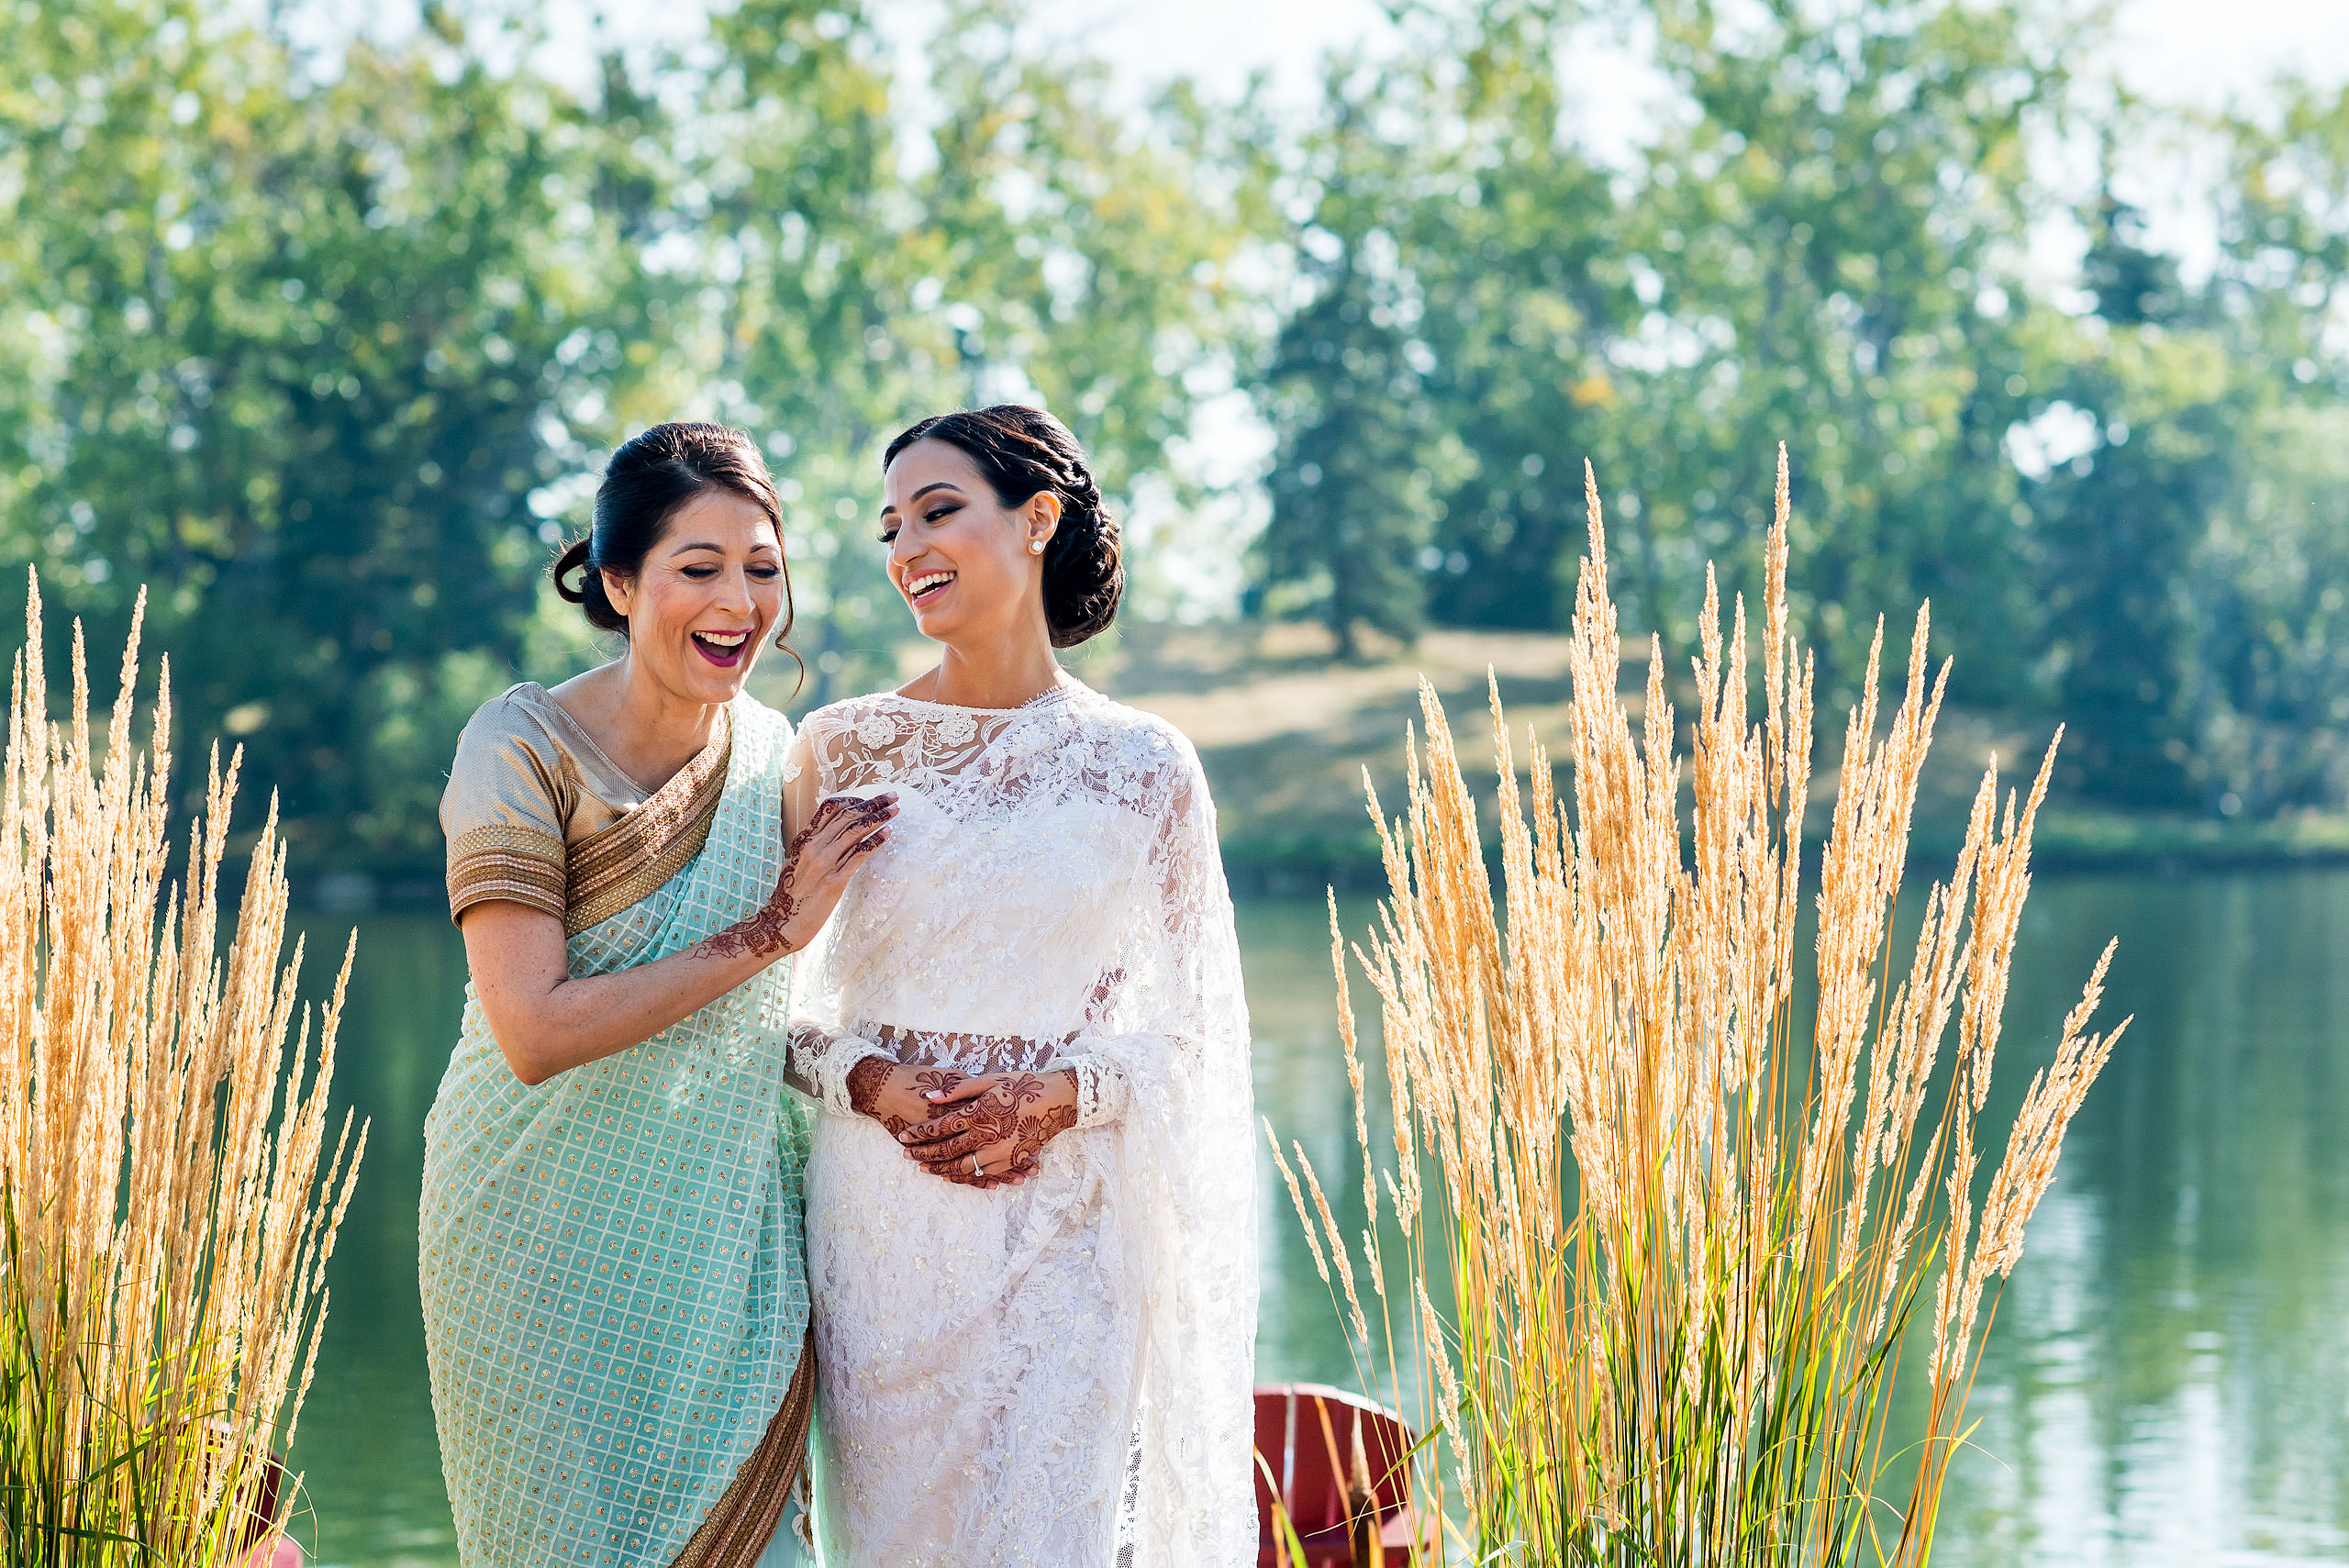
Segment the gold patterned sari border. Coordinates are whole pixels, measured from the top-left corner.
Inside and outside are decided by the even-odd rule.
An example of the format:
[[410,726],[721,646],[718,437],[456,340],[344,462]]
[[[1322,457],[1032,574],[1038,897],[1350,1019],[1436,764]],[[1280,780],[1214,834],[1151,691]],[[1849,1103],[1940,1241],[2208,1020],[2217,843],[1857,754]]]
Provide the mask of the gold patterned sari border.
[[644,900],[685,868],[703,850],[722,797],[731,751],[731,735],[721,709],[718,731],[707,747],[656,792],[618,821],[571,848],[566,858],[565,934],[575,935]]
[[816,1356],[812,1329],[805,1337],[796,1368],[783,1402],[758,1445],[673,1563],[672,1568],[750,1568],[763,1552],[779,1525],[804,1462],[816,1396]]

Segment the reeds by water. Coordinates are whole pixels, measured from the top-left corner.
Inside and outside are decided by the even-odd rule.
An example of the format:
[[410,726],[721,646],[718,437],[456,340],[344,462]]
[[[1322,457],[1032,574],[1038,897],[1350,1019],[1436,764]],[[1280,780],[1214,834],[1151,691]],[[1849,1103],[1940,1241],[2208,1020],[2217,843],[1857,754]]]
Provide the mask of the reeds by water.
[[262,1550],[285,1528],[296,1488],[281,1483],[271,1451],[292,1439],[327,1305],[324,1271],[366,1136],[346,1117],[328,1153],[327,1104],[349,955],[319,1024],[313,1073],[308,1009],[292,1031],[301,948],[281,967],[288,889],[273,810],[255,844],[224,955],[216,915],[238,764],[211,759],[205,812],[191,830],[184,888],[167,888],[168,664],[155,697],[149,749],[131,744],[139,633],[135,620],[102,749],[94,746],[79,624],[71,719],[48,721],[37,583],[28,600],[27,648],[17,656],[0,806],[0,1551],[26,1568],[230,1564]]
[[[1998,799],[1994,772],[1983,778],[1954,876],[1929,888],[1914,948],[1891,951],[1914,800],[1949,668],[1927,674],[1927,614],[1919,611],[1901,700],[1882,726],[1874,652],[1863,703],[1849,717],[1830,832],[1816,862],[1816,943],[1798,954],[1810,764],[1812,667],[1787,627],[1788,487],[1782,448],[1765,590],[1760,722],[1750,714],[1747,611],[1739,598],[1725,641],[1710,570],[1687,755],[1653,649],[1639,733],[1617,691],[1620,648],[1595,484],[1574,620],[1569,799],[1553,795],[1550,758],[1529,736],[1531,799],[1522,798],[1497,689],[1492,697],[1502,879],[1497,906],[1477,813],[1442,706],[1424,684],[1425,753],[1412,744],[1407,813],[1380,824],[1392,893],[1358,958],[1379,997],[1392,1106],[1393,1150],[1374,1151],[1335,905],[1331,931],[1370,1229],[1350,1246],[1308,1162],[1287,1179],[1319,1263],[1334,1273],[1369,1386],[1408,1406],[1431,1441],[1413,1465],[1420,1517],[1443,1517],[1453,1560],[1556,1565],[1924,1563],[1996,1285],[2012,1268],[2073,1116],[2121,1032],[2089,1033],[2111,949],[2099,961],[2047,1067],[2035,1075],[1985,1188],[1980,1129],[2052,745],[2025,797]],[[1816,1008],[1796,1037],[1796,965],[1815,964]],[[1924,1380],[1921,1399],[1894,1400],[1902,1375]]]

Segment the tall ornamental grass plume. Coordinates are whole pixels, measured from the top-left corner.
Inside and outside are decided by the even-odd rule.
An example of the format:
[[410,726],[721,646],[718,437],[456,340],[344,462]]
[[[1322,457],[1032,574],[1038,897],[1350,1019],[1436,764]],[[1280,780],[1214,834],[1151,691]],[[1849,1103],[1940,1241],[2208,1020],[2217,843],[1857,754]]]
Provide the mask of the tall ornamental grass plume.
[[94,746],[79,623],[70,721],[49,723],[37,583],[28,596],[27,647],[17,655],[0,809],[0,1528],[9,1565],[214,1565],[263,1558],[286,1526],[296,1491],[272,1454],[293,1437],[327,1305],[324,1272],[365,1140],[345,1116],[328,1155],[327,1104],[350,950],[312,1050],[309,1010],[292,1032],[301,948],[281,967],[288,891],[273,809],[252,851],[234,928],[221,933],[216,912],[238,765],[211,759],[205,810],[188,838],[184,888],[167,887],[168,665],[158,686],[149,750],[132,747],[139,617],[121,660],[121,688],[101,746]]
[[[1787,627],[1788,482],[1782,446],[1765,587],[1761,722],[1749,714],[1748,624],[1741,597],[1725,643],[1710,571],[1686,755],[1653,641],[1639,732],[1618,693],[1620,645],[1598,499],[1586,470],[1589,541],[1574,611],[1568,797],[1553,795],[1552,762],[1531,735],[1530,801],[1521,796],[1497,688],[1493,695],[1501,888],[1496,904],[1479,819],[1441,705],[1423,684],[1426,751],[1410,744],[1408,813],[1380,826],[1391,895],[1357,959],[1378,995],[1392,1102],[1392,1161],[1374,1151],[1334,901],[1331,919],[1344,1046],[1364,1162],[1361,1273],[1311,1166],[1282,1166],[1324,1273],[1334,1268],[1364,1373],[1430,1434],[1409,1468],[1419,1518],[1441,1521],[1453,1562],[1618,1565],[1925,1563],[1997,1285],[2014,1267],[2070,1122],[2121,1032],[2087,1033],[2112,951],[2108,945],[1984,1180],[1983,1114],[2053,744],[2021,802],[1984,775],[1953,875],[1927,890],[1913,949],[1891,947],[1918,782],[1949,673],[1927,673],[1927,613],[1917,615],[1904,693],[1886,726],[1876,699],[1881,625],[1820,855],[1805,865],[1814,669]],[[1798,1032],[1797,964],[1815,964],[1815,1006]],[[1815,908],[1816,939],[1797,953],[1805,898]]]

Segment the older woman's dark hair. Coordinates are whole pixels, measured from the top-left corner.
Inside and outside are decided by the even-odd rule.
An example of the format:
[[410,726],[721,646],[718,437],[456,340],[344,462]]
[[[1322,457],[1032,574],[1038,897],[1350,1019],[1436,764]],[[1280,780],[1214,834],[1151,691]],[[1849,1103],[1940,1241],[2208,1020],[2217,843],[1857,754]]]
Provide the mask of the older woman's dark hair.
[[[656,425],[627,441],[612,455],[596,495],[590,532],[562,551],[551,569],[557,592],[565,601],[580,606],[590,625],[626,635],[629,620],[609,602],[601,573],[633,579],[675,513],[696,495],[717,490],[728,491],[760,506],[774,528],[779,551],[785,532],[774,483],[754,442],[743,432],[713,423],[674,422]],[[794,619],[787,561],[784,568],[784,613],[774,643],[782,649]],[[583,573],[575,588],[568,580],[574,571]]]
[[1014,508],[1048,489],[1061,499],[1061,519],[1042,558],[1042,595],[1052,647],[1074,647],[1107,628],[1114,618],[1124,587],[1119,527],[1105,506],[1081,445],[1059,420],[1041,409],[1013,404],[934,416],[917,423],[891,441],[883,457],[884,470],[915,442],[933,439],[955,447],[973,460],[1001,506]]

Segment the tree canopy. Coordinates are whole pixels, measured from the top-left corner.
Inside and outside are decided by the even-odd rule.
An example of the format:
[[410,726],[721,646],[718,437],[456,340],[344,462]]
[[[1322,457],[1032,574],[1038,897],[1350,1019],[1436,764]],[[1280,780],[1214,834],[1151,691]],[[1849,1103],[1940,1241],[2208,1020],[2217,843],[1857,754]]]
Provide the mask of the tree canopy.
[[[1324,618],[1348,651],[1370,631],[1408,640],[1424,624],[1560,628],[1580,550],[1582,460],[1593,462],[1610,510],[1620,593],[1640,623],[1686,645],[1697,606],[1683,590],[1709,558],[1750,585],[1776,440],[1789,443],[1798,481],[1797,606],[1822,651],[1822,715],[1855,693],[1877,616],[1932,599],[1937,647],[1965,650],[1954,695],[1971,704],[2071,720],[2070,783],[2123,804],[2226,814],[2349,800],[2349,684],[2341,597],[2349,585],[2349,493],[2339,482],[2349,360],[2349,95],[2285,83],[2256,119],[2162,113],[2068,67],[2099,55],[2099,16],[2009,0],[1777,0],[1731,12],[1691,0],[1641,0],[1599,13],[1645,28],[1669,98],[1631,155],[1603,163],[1572,134],[1556,69],[1593,12],[1534,0],[1401,6],[1417,47],[1382,63],[1340,62],[1296,145],[1275,155],[1304,293],[1263,364],[1259,399],[1279,436],[1272,523],[1257,552],[1264,604]],[[2145,242],[2143,215],[2114,195],[2113,148],[2174,148],[2225,171],[2195,208],[2219,238],[2217,263],[2199,277]],[[2076,191],[2043,172],[2076,148],[2104,149],[2105,179]],[[2040,259],[2071,236],[2085,252],[2075,276]]]
[[[17,1],[0,88],[0,565],[32,566],[103,645],[144,584],[188,732],[241,742],[262,787],[277,790],[300,866],[429,873],[441,776],[458,726],[489,693],[590,651],[542,589],[550,549],[580,522],[600,456],[633,428],[681,414],[726,419],[760,437],[781,483],[813,696],[877,676],[900,626],[866,539],[878,444],[913,417],[980,399],[1039,398],[1088,441],[1114,497],[1201,498],[1177,458],[1204,401],[1237,383],[1273,432],[1266,528],[1247,548],[1254,611],[1322,618],[1346,655],[1440,625],[1554,629],[1566,618],[1587,459],[1612,510],[1621,599],[1640,628],[1685,638],[1702,561],[1750,580],[1775,441],[1789,442],[1799,484],[1797,607],[1824,653],[1822,699],[1852,693],[1879,611],[1932,598],[1936,639],[1963,649],[1961,700],[2074,721],[2076,784],[2131,806],[2251,814],[2349,799],[2349,95],[2288,82],[2252,117],[2184,117],[2076,77],[2101,23],[2020,0],[1771,0],[1734,15],[1697,0],[1399,0],[1402,49],[1330,60],[1309,104],[1124,98],[1099,64],[1029,37],[1008,0],[955,0],[914,88],[896,79],[867,0],[739,0],[666,48],[601,59],[586,85],[540,66],[541,39],[489,5],[429,4],[413,32],[317,59],[255,10],[219,0]],[[1602,156],[1579,138],[1560,61],[1599,23],[1646,37],[1668,98],[1639,145]],[[2174,143],[2221,172],[2203,201],[2215,254],[2189,263],[2153,242],[2112,150]],[[2100,148],[2102,177],[2068,186],[2044,171]]]
[[102,644],[121,632],[141,584],[187,728],[241,742],[262,788],[277,790],[298,863],[414,873],[438,861],[437,800],[456,730],[478,702],[529,670],[530,649],[584,651],[541,621],[550,549],[582,520],[596,457],[633,428],[682,414],[727,419],[764,440],[788,506],[796,584],[820,686],[885,644],[877,562],[866,549],[878,442],[919,414],[962,405],[987,385],[1041,394],[1086,439],[1113,490],[1159,471],[1195,400],[1184,373],[1231,336],[1223,268],[1241,232],[1232,203],[1204,195],[1180,145],[1108,107],[1098,73],[1022,48],[1005,6],[958,6],[933,63],[934,155],[911,158],[873,17],[852,3],[749,0],[712,16],[706,38],[643,62],[607,58],[592,92],[529,67],[536,39],[489,13],[431,5],[414,37],[317,62],[238,7],[196,0],[95,0],[88,6],[14,6],[0,95],[0,562],[35,563]]

